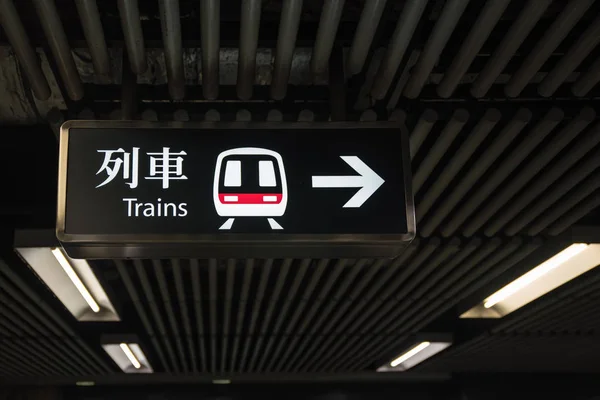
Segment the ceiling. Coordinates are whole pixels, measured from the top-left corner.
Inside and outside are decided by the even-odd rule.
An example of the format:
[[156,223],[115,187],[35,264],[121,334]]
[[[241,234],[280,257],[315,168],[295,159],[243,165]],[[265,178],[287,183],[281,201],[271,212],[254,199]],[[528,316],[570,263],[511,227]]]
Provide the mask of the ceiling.
[[[279,37],[280,1],[263,1],[257,44],[255,81],[251,96],[239,96],[238,59],[241,4],[220,8],[220,41],[199,32],[203,20],[199,1],[180,0],[183,61],[185,97],[174,102],[169,88],[157,2],[139,2],[148,70],[136,78],[127,64],[117,2],[97,1],[111,64],[107,77],[96,74],[74,0],[55,0],[83,89],[83,98],[72,100],[35,12],[26,12],[32,4],[53,1],[13,2],[39,57],[52,94],[48,100],[36,100],[4,32],[0,30],[0,89],[0,120],[11,138],[0,145],[5,155],[0,162],[9,190],[0,202],[1,247],[0,258],[0,382],[67,384],[83,379],[103,383],[141,383],[143,378],[124,376],[99,345],[104,334],[137,334],[160,382],[192,383],[224,376],[246,381],[312,379],[376,381],[457,379],[461,374],[544,373],[597,374],[600,370],[600,271],[593,270],[501,320],[468,321],[457,318],[491,293],[565,247],[575,226],[600,227],[600,139],[598,70],[600,1],[429,1],[419,16],[413,1],[388,1],[365,54],[366,63],[352,74],[348,63],[365,1],[325,2],[330,6],[344,4],[325,73],[315,74],[312,54],[328,37],[320,28],[322,1],[303,2],[288,88],[282,99],[273,99],[273,82],[278,66],[272,59]],[[122,319],[117,323],[82,323],[75,320],[13,250],[13,231],[25,228],[53,229],[57,156],[53,132],[62,120],[81,119],[209,120],[362,121],[397,120],[410,134],[418,238],[394,260],[352,259],[247,259],[97,260],[89,262]],[[375,369],[407,348],[417,334],[442,331],[454,335],[454,346],[404,374],[376,374]],[[202,48],[215,44],[220,50],[216,98],[203,84]],[[392,40],[399,19],[404,27],[416,15],[415,30]],[[386,52],[403,39],[408,47],[401,55]]]

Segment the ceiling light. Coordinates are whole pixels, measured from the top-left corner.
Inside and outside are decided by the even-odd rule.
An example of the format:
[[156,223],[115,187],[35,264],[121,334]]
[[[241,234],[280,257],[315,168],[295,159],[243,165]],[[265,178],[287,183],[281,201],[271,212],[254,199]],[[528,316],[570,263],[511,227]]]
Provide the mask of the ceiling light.
[[486,298],[482,303],[461,315],[461,318],[500,318],[518,309],[570,281],[600,264],[600,244],[574,243]]
[[416,345],[413,346],[390,362],[377,369],[378,372],[393,372],[404,371],[409,369],[444,350],[452,344],[451,340],[447,335],[444,339],[439,341],[437,340],[430,340],[418,341]]
[[92,310],[92,311],[96,313],[100,311],[100,308],[98,304],[94,299],[88,290],[82,282],[66,258],[61,249],[57,248],[52,248],[51,252],[57,260],[61,266],[75,286]]
[[88,262],[84,260],[70,258],[60,247],[56,246],[56,237],[54,231],[18,230],[15,234],[15,250],[75,318],[80,321],[119,321],[119,316]]
[[504,287],[484,301],[484,308],[490,308],[514,294],[528,286],[535,281],[541,278],[551,271],[558,267],[586,249],[588,244],[577,243],[570,246],[538,266]]
[[102,347],[113,360],[121,369],[124,373],[152,373],[153,371],[148,361],[139,344],[128,340],[114,343],[103,343]]
[[392,367],[396,367],[409,359],[417,354],[431,345],[431,343],[429,342],[423,342],[418,345],[404,354],[399,357],[390,363],[391,368]]
[[136,369],[139,369],[141,366],[140,362],[137,359],[129,347],[126,343],[121,343],[120,346],[123,351],[129,360]]
[[231,380],[227,379],[215,379],[214,381],[213,379],[213,384],[221,384],[219,385],[227,384],[231,384]]

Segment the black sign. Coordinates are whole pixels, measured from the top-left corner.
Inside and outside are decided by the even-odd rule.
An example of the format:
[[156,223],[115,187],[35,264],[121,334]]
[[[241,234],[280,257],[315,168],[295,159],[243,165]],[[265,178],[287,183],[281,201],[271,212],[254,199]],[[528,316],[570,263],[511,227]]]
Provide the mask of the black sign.
[[388,256],[396,254],[414,235],[414,219],[406,135],[397,125],[358,123],[352,125],[331,123],[321,124],[242,123],[192,124],[97,121],[69,121],[62,126],[58,225],[57,236],[63,242],[80,248],[84,245],[130,249],[110,254],[145,256],[149,252],[141,247],[153,248],[155,256],[182,250],[186,244],[200,254],[275,256],[274,254],[301,256]]

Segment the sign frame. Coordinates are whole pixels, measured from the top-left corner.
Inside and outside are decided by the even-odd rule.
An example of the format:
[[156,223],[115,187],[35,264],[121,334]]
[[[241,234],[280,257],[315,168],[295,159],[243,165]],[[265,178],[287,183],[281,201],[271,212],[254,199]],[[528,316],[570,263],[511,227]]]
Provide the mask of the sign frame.
[[[56,236],[70,256],[77,258],[123,258],[221,256],[233,257],[395,257],[413,240],[416,234],[416,225],[408,133],[403,123],[386,121],[378,122],[183,122],[169,121],[154,122],[146,121],[107,121],[71,120],[65,122],[60,129],[58,189]],[[298,234],[264,233],[166,234],[72,234],[65,232],[66,218],[67,179],[70,130],[78,128],[107,129],[187,129],[216,129],[226,131],[230,129],[336,129],[397,129],[400,136],[402,164],[405,192],[405,205],[407,233],[401,234]]]

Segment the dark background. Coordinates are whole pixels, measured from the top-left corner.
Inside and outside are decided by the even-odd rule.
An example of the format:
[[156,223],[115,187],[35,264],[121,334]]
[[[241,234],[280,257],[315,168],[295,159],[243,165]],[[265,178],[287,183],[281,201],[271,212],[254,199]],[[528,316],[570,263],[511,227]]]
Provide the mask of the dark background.
[[[223,151],[240,147],[255,147],[273,150],[282,155],[288,184],[288,203],[284,216],[275,218],[287,234],[391,234],[406,233],[407,228],[404,193],[404,181],[399,129],[268,129],[226,129],[94,129],[72,128],[70,132],[68,159],[66,234],[198,234],[215,233],[227,219],[217,215],[213,201],[213,182],[217,156]],[[386,181],[360,208],[343,208],[344,204],[357,192],[358,188],[312,188],[311,179],[312,175],[358,175],[355,171],[341,159],[341,155],[356,155]],[[130,152],[133,147],[140,147],[138,188],[130,189],[122,178],[122,171],[114,180],[99,188],[95,187],[106,179],[106,171],[96,175],[105,155],[96,151],[123,149]],[[188,180],[171,180],[169,189],[162,189],[162,181],[144,179],[149,173],[149,152],[161,152],[163,147],[169,147],[171,152],[187,151],[183,163],[183,172]],[[142,202],[156,203],[159,197],[163,203],[187,203],[188,217],[127,217],[127,204],[122,198],[136,198]],[[230,232],[272,232],[265,217],[237,218]]]

